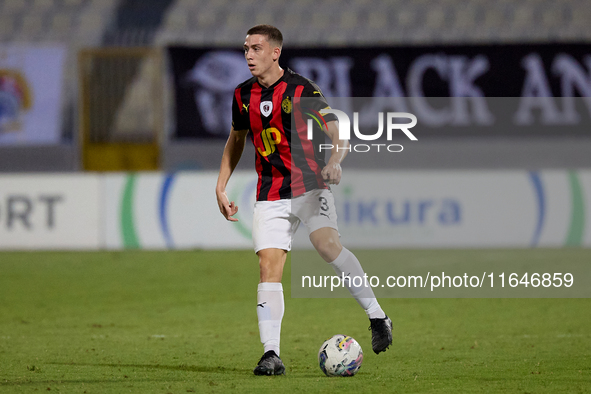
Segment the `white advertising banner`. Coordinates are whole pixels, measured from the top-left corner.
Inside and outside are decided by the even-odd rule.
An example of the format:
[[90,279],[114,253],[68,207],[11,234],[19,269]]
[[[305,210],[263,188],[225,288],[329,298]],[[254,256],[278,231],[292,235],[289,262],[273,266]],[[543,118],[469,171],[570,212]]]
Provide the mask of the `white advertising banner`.
[[[345,171],[341,184],[333,187],[342,242],[347,246],[361,248],[447,248],[591,246],[591,171],[427,171],[387,172]],[[201,173],[181,172],[172,174],[153,173],[105,175],[105,214],[106,247],[111,248],[187,249],[194,248],[217,249],[251,248],[252,211],[255,200],[257,176],[250,172],[238,172],[233,175],[227,189],[229,198],[239,206],[238,223],[227,222],[219,212],[215,197],[216,172]],[[310,248],[306,228],[300,227],[294,243],[297,247]]]
[[339,217],[339,227],[343,242],[354,247],[373,247],[377,248],[398,247],[474,248],[479,247],[550,247],[591,245],[589,237],[584,238],[589,221],[585,216],[585,204],[589,205],[589,190],[585,193],[583,189],[591,187],[588,171],[544,171],[538,172],[516,171],[448,171],[408,172],[346,172],[340,185],[333,188]]
[[238,199],[248,198],[240,208],[239,223],[231,223],[225,220],[219,211],[215,197],[216,173],[202,173],[181,172],[172,174],[154,173],[124,174],[104,175],[105,215],[106,247],[110,249],[131,248],[160,249],[187,249],[200,248],[241,249],[253,247],[250,236],[254,198],[251,194],[245,195],[241,187],[256,180],[256,176],[237,173],[232,177],[232,183],[238,186],[228,188],[231,198]]
[[0,249],[98,249],[101,245],[101,223],[99,213],[101,191],[99,175],[38,174],[24,175],[0,175]]
[[65,46],[0,46],[0,145],[55,144],[60,143],[61,133],[61,107],[64,63],[66,54]]
[[[541,247],[591,246],[591,170],[567,171],[399,171],[387,172],[345,171],[341,184],[333,188],[343,245],[353,248],[447,248]],[[228,185],[227,194],[238,205],[237,222],[227,222],[220,213],[215,198],[216,172],[179,172],[174,173],[54,174],[0,175],[0,249],[250,249],[257,178],[253,172],[236,172]],[[310,248],[306,228],[300,227],[293,245],[298,248]]]

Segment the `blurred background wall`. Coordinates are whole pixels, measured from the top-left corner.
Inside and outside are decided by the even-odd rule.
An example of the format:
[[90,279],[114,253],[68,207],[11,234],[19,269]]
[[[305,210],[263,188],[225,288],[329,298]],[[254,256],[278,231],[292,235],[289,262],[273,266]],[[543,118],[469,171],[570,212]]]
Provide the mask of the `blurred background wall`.
[[[234,85],[249,76],[239,52],[247,29],[258,23],[269,23],[281,28],[285,40],[282,64],[318,81],[328,97],[346,94],[378,95],[380,85],[393,86],[380,77],[396,75],[407,97],[411,70],[428,55],[449,63],[424,74],[424,96],[447,96],[469,94],[451,90],[450,74],[441,70],[456,61],[465,61],[463,79],[470,87],[487,86],[480,91],[484,96],[517,97],[526,94],[585,97],[591,94],[591,9],[587,0],[460,1],[393,0],[315,1],[139,0],[0,0],[0,70],[4,70],[0,104],[0,172],[162,169],[217,169],[226,134],[211,130],[207,122],[229,125],[230,114],[226,112]],[[577,130],[557,128],[540,132],[468,131],[458,134],[443,132],[430,134],[413,147],[412,153],[396,157],[396,169],[566,168],[591,166],[591,145],[588,104],[580,100],[575,103],[580,119]],[[253,152],[249,145],[239,168],[253,168]],[[5,70],[27,69],[20,83]],[[34,111],[22,105],[23,92],[28,90]],[[543,86],[545,78],[549,91],[527,90],[527,85]],[[395,72],[380,74],[378,68],[388,66],[385,53]],[[556,109],[565,115],[564,102],[557,100]],[[486,58],[483,69],[478,72],[478,56]],[[368,165],[352,159],[347,165],[353,167]],[[31,115],[41,106],[44,115]],[[561,63],[560,54],[569,56]],[[470,70],[480,74],[470,77]]]

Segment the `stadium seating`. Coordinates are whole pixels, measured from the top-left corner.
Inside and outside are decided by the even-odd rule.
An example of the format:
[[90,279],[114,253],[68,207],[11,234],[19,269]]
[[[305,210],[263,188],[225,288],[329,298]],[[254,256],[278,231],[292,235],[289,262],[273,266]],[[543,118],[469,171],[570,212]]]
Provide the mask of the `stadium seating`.
[[[158,28],[154,40],[142,43],[161,45],[175,44],[212,45],[236,44],[244,31],[256,23],[270,23],[278,25],[293,45],[395,44],[453,42],[499,42],[531,40],[589,40],[591,36],[591,8],[586,0],[528,0],[517,2],[505,0],[494,2],[479,0],[472,1],[448,0],[437,2],[422,0],[397,0],[393,1],[363,0],[340,1],[332,0],[286,2],[278,1],[181,0],[171,1],[145,0],[140,2],[128,0],[0,0],[0,43],[61,42],[73,47],[105,44],[114,45],[113,36],[119,34],[115,45],[128,45],[147,35],[140,30]],[[136,32],[124,31],[128,26],[136,26]]]
[[591,28],[587,22],[591,16],[591,8],[585,0],[567,0],[558,2],[546,0],[528,0],[517,2],[505,0],[494,2],[482,0],[471,1],[447,0],[436,2],[424,0],[415,1],[407,0],[384,1],[370,0],[338,1],[332,0],[285,2],[270,0],[256,3],[250,0],[236,2],[200,0],[177,0],[170,8],[156,37],[156,44],[183,43],[200,45],[215,44],[235,44],[243,32],[256,23],[271,23],[281,27],[289,42],[296,45],[333,45],[379,43],[406,44],[410,43],[473,42],[507,42],[529,40],[590,40]]

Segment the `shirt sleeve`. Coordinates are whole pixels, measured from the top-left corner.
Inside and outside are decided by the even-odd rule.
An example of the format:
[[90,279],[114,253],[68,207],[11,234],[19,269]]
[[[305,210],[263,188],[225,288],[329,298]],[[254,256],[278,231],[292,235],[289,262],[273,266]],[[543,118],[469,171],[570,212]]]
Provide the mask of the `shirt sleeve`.
[[232,125],[235,130],[249,130],[250,128],[249,122],[249,118],[247,110],[244,106],[240,107],[235,93],[233,97],[232,110]]
[[[303,86],[302,97],[313,98],[315,99],[310,101],[312,102],[306,101],[307,105],[311,105],[313,109],[320,112],[324,109],[330,109],[330,105],[324,96],[320,88],[315,84],[315,83],[311,82]],[[324,114],[323,116],[326,122],[337,120],[336,115],[332,114]]]

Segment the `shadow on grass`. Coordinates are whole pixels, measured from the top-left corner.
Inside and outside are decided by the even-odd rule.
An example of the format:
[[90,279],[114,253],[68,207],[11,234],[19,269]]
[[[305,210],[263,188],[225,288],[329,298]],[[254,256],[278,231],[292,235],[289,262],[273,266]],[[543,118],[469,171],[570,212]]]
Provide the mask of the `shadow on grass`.
[[89,384],[112,383],[131,383],[129,384],[140,382],[160,382],[179,381],[181,380],[169,379],[130,379],[125,378],[121,379],[65,379],[43,380],[12,381],[4,381],[0,382],[0,387],[5,386],[15,386],[38,385],[50,385],[54,386],[58,385],[77,384]]
[[46,363],[50,365],[66,365],[77,366],[100,367],[131,368],[157,369],[164,370],[181,371],[207,373],[226,373],[249,374],[253,372],[249,369],[230,368],[222,366],[199,366],[182,364],[178,365],[144,364],[127,364],[109,363],[111,364],[103,363],[94,364],[88,363],[76,363],[72,362],[68,363]]
[[[243,369],[231,368],[220,366],[203,366],[187,365],[183,364],[179,365],[143,364],[113,364],[99,363],[95,364],[87,363],[64,363],[55,362],[46,364],[51,365],[94,367],[127,368],[135,368],[192,372],[203,373],[234,373],[240,375],[252,375],[251,369]],[[0,387],[5,386],[30,385],[33,384],[69,384],[84,383],[88,384],[93,383],[111,383],[128,382],[130,383],[144,381],[152,381],[156,382],[161,381],[180,381],[183,379],[172,379],[169,377],[162,379],[146,379],[126,378],[86,379],[63,379],[41,380],[28,379],[24,381],[0,381]]]

